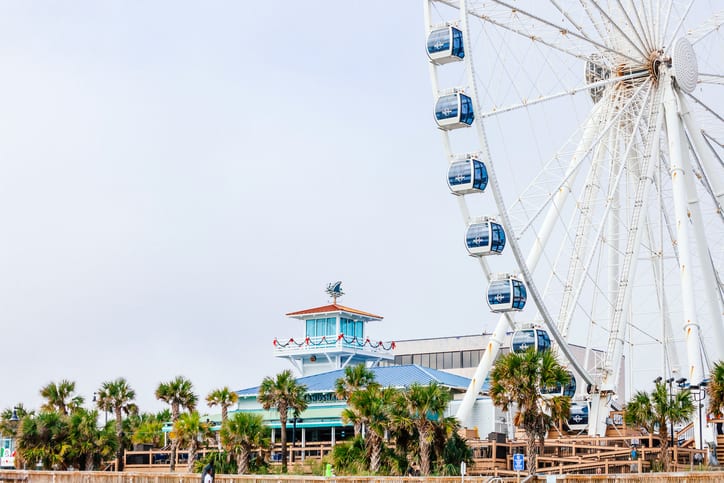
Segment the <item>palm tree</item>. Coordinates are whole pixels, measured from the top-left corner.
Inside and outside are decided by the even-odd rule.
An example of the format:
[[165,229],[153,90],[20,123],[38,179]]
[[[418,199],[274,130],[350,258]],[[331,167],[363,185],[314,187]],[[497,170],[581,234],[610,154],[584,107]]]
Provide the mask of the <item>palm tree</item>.
[[82,470],[89,471],[93,470],[97,464],[111,456],[116,452],[116,441],[111,431],[107,431],[98,427],[98,411],[81,408],[72,413],[69,417],[69,428],[66,455],[74,461],[74,466]]
[[237,403],[238,399],[237,393],[230,391],[228,387],[225,387],[211,391],[206,398],[207,404],[211,407],[218,405],[221,407],[221,412],[222,424],[228,419],[228,408]]
[[[365,388],[375,381],[374,373],[363,364],[351,366],[347,366],[344,370],[344,376],[337,379],[335,383],[335,392],[338,399],[345,400],[349,400],[351,395],[357,391]],[[361,423],[360,418],[351,415],[348,421],[353,423],[354,429],[354,435],[357,436],[361,431]]]
[[374,473],[378,472],[380,468],[382,447],[386,430],[390,427],[390,408],[398,396],[398,391],[393,388],[382,388],[377,384],[370,384],[364,389],[359,389],[351,393],[348,400],[348,407],[342,411],[342,419],[346,424],[353,418],[363,424],[367,430],[366,435],[366,444],[369,454],[369,470]]
[[[225,387],[211,391],[206,398],[207,403],[209,407],[213,407],[217,405],[221,406],[221,419],[222,424],[228,420],[228,408],[237,403],[238,399],[238,395],[225,386]],[[221,448],[220,434],[217,432],[216,437],[217,445]]]
[[229,419],[223,423],[220,433],[223,446],[228,451],[236,456],[237,470],[238,474],[246,474],[249,466],[249,457],[254,448],[263,448],[268,446],[268,441],[267,437],[268,429],[264,426],[262,416],[260,415],[243,412],[237,412]]
[[135,444],[151,444],[154,448],[159,447],[163,438],[163,427],[165,423],[171,419],[171,414],[169,409],[165,409],[157,413],[144,413],[138,416],[138,420],[135,425],[131,441]]
[[650,394],[644,391],[638,391],[625,407],[625,420],[627,424],[644,428],[649,434],[653,434],[656,426],[658,429],[660,441],[659,457],[662,463],[664,471],[669,471],[669,456],[668,452],[669,440],[667,421],[674,425],[688,421],[693,413],[694,406],[690,396],[690,391],[686,389],[675,394],[668,394],[666,382],[656,382],[654,390]]
[[[195,410],[198,399],[197,395],[193,391],[193,384],[187,379],[178,375],[175,379],[165,383],[160,383],[156,390],[155,394],[156,398],[167,403],[171,406],[171,418],[174,425],[179,417],[181,407],[191,411]],[[176,455],[178,445],[176,440],[172,437],[170,452],[170,471],[175,471]]]
[[34,417],[24,417],[20,423],[16,441],[18,454],[21,460],[32,467],[42,463],[43,469],[49,470],[54,468],[67,469],[66,453],[68,453],[68,444],[69,430],[68,417],[54,411],[45,411]]
[[123,413],[127,414],[137,413],[138,409],[136,405],[133,401],[135,398],[135,392],[130,386],[125,379],[121,377],[113,381],[109,381],[103,382],[98,392],[97,403],[97,407],[105,411],[112,411],[115,416],[116,436],[117,442],[116,467],[117,471],[123,471]]
[[724,411],[724,361],[718,361],[714,366],[711,372],[708,388],[709,404],[708,412],[721,416]]
[[434,436],[435,421],[442,419],[444,411],[452,398],[449,390],[434,381],[428,385],[412,384],[403,394],[400,402],[405,410],[405,415],[397,422],[403,426],[411,427],[417,430],[420,455],[420,471],[423,476],[428,476],[430,472],[430,451]]
[[266,377],[263,380],[259,388],[258,400],[264,409],[268,410],[273,407],[278,409],[281,427],[282,465],[282,472],[287,473],[287,437],[286,432],[288,413],[290,409],[297,415],[307,409],[307,402],[305,398],[306,392],[306,386],[297,383],[290,370],[285,370],[278,374],[276,378]]
[[40,390],[40,395],[47,400],[41,407],[41,411],[57,411],[63,415],[67,415],[71,412],[81,407],[84,401],[83,397],[78,395],[74,395],[75,389],[75,382],[64,379],[59,383],[50,382]]
[[201,421],[200,415],[196,410],[191,412],[181,414],[175,422],[173,426],[173,440],[178,442],[179,445],[187,445],[188,449],[188,463],[187,472],[193,472],[193,467],[196,460],[196,456],[199,446],[199,441],[204,439],[209,434],[209,428],[208,424]]
[[564,386],[569,382],[570,377],[566,370],[559,364],[552,353],[548,350],[541,352],[531,348],[522,353],[511,352],[499,358],[491,372],[490,397],[495,405],[501,407],[504,412],[513,406],[516,411],[514,418],[515,425],[524,429],[527,436],[527,446],[528,470],[531,475],[537,467],[537,454],[543,447],[546,434],[560,419],[569,417],[570,406],[559,399],[568,396],[545,396],[541,394],[541,388]]

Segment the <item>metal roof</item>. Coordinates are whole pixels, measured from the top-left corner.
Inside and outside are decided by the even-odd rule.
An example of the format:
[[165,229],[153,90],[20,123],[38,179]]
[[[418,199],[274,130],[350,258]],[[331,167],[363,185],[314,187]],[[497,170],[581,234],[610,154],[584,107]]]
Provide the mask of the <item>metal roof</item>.
[[371,320],[383,320],[382,316],[377,315],[357,309],[346,307],[335,303],[327,305],[293,312],[285,314],[290,317],[303,318],[307,315],[313,315],[344,312],[365,317]]
[[[412,365],[404,365],[370,368],[375,377],[376,381],[384,387],[406,388],[415,383],[427,385],[434,381],[443,386],[455,389],[466,390],[470,383],[471,379],[414,364]],[[305,385],[308,393],[323,392],[335,391],[335,384],[337,379],[344,377],[344,370],[340,369],[295,379],[297,383]],[[258,394],[259,386],[253,387],[236,391],[239,396],[249,396]]]

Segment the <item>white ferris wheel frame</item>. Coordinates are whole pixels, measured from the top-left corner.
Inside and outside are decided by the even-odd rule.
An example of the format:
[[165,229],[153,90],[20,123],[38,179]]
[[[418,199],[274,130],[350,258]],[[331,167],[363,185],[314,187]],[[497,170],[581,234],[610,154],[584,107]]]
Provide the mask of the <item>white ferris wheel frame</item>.
[[[654,169],[661,155],[658,141],[664,133],[668,146],[676,231],[677,254],[680,270],[686,344],[686,374],[692,383],[697,383],[706,377],[701,346],[691,269],[694,255],[702,266],[709,318],[721,320],[721,296],[720,281],[709,253],[696,189],[689,159],[689,149],[705,173],[711,194],[720,210],[724,205],[724,180],[717,175],[714,158],[706,137],[691,114],[691,107],[686,98],[698,99],[678,89],[671,69],[662,65],[657,87],[645,82],[628,102],[645,95],[645,102],[651,102],[648,139],[654,140],[639,155],[644,159],[636,186],[636,203],[631,218],[633,222],[626,237],[623,257],[611,249],[610,293],[615,294],[615,309],[613,313],[602,378],[598,383],[570,351],[566,338],[575,305],[585,282],[583,274],[592,262],[593,255],[574,266],[572,295],[565,298],[557,322],[544,302],[532,276],[549,240],[561,207],[566,202],[583,159],[609,130],[597,128],[604,119],[603,103],[595,103],[560,184],[536,215],[545,215],[526,258],[516,237],[510,236],[508,240],[517,268],[546,327],[557,344],[555,349],[593,389],[590,399],[589,435],[603,435],[613,393],[618,383],[618,363],[623,355],[626,326],[622,321],[631,303],[631,290],[628,286],[636,271],[642,241],[651,238],[646,212],[649,189],[656,184]],[[463,60],[467,81],[465,92],[472,100],[476,118],[474,124],[482,158],[486,160],[489,179],[488,185],[498,210],[498,218],[508,233],[513,233],[511,221],[495,172],[495,163],[491,158],[483,121],[488,116],[546,101],[593,87],[603,86],[642,76],[640,72],[617,76],[575,89],[499,109],[493,113],[484,113],[479,102],[468,20],[470,16],[482,17],[480,13],[469,8],[466,0],[423,0],[426,35],[436,27],[431,20],[430,3],[437,2],[459,9],[460,17],[456,21],[463,34],[464,56]],[[504,312],[499,318],[456,415],[463,425],[468,424],[474,402],[502,347],[507,329],[517,329],[511,313]],[[661,45],[660,32],[666,32],[668,25],[661,29],[647,30],[633,38],[626,35],[596,2],[592,0],[591,5],[617,29],[631,46],[645,57],[645,45]],[[701,40],[724,24],[724,12],[711,16],[709,24],[690,34],[693,44]],[[606,235],[618,237],[614,216],[604,218],[610,221],[601,225],[594,239]],[[441,96],[437,70],[443,66],[429,62],[433,97]],[[441,136],[448,159],[454,159],[449,130],[441,130]],[[472,219],[464,196],[457,196],[458,204],[465,224]],[[571,51],[539,37],[538,42],[584,60],[579,53]],[[568,31],[602,50],[613,51],[609,47],[584,36],[580,33]],[[485,279],[490,282],[492,274],[485,257],[478,257]],[[714,323],[712,336],[724,342],[724,324]],[[701,74],[699,82],[721,83],[721,75]],[[528,35],[508,25],[497,24],[491,17],[483,19],[517,35]],[[676,37],[694,0],[673,31]],[[635,9],[637,19],[628,19],[643,27],[646,23]],[[638,154],[631,153],[633,138],[626,148],[624,159]],[[575,25],[574,20],[554,1],[550,2]],[[665,320],[668,316],[665,296],[660,301]],[[652,260],[652,273],[661,277],[660,269]],[[606,205],[606,210],[619,210],[616,201]],[[693,224],[694,237],[687,232],[686,223]],[[525,11],[539,23],[551,23]],[[623,162],[616,176],[623,176]],[[703,445],[696,431],[697,447]],[[503,1],[494,0],[499,5],[510,6]],[[615,54],[634,60],[620,51]]]

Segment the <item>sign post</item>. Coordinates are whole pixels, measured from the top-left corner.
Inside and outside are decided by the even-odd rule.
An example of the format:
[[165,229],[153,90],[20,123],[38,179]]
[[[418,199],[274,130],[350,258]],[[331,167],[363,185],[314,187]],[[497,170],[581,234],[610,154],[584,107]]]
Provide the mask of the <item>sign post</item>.
[[525,468],[524,454],[517,453],[513,455],[513,469],[517,474],[517,481],[520,482],[520,471],[523,471]]

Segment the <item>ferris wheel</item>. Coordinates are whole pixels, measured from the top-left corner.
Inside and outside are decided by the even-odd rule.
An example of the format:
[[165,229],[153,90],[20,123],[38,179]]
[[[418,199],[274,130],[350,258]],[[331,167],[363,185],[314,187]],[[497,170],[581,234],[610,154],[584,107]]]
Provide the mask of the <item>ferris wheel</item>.
[[558,356],[578,380],[576,398],[589,407],[589,434],[604,434],[607,413],[619,396],[650,388],[656,375],[698,385],[708,377],[710,365],[724,357],[724,121],[724,15],[721,3],[668,0],[638,2],[627,0],[606,1],[424,0],[426,41],[434,99],[434,119],[440,131],[448,162],[448,184],[459,205],[464,224],[460,233],[469,254],[477,260],[489,285],[486,299],[493,315],[494,331],[457,416],[465,425],[476,397],[501,348],[507,331],[546,331]]

